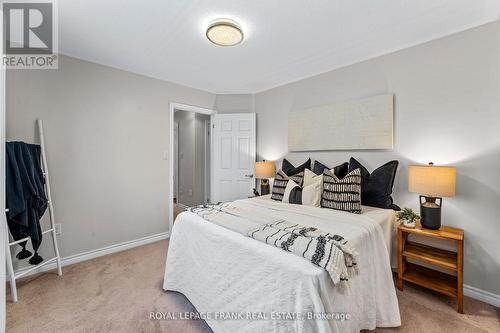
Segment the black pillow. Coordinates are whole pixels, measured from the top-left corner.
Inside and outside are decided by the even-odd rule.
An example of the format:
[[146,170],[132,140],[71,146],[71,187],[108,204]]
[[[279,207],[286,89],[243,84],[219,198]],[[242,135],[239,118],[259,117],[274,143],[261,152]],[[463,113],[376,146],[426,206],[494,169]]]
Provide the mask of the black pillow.
[[387,163],[374,170],[371,174],[362,164],[355,159],[351,157],[349,164],[349,172],[350,172],[358,168],[361,170],[361,187],[362,191],[361,200],[362,205],[397,210],[401,208],[394,204],[391,195],[397,169],[398,165],[398,161],[394,160]]
[[301,165],[297,167],[293,167],[295,166],[289,162],[285,157],[283,160],[281,169],[286,175],[291,176],[299,173],[305,170],[306,169],[311,169],[311,159],[309,158],[306,162]]
[[[349,162],[345,162],[333,168],[334,170],[334,174],[340,179],[344,178],[348,173],[349,172],[348,163]],[[315,160],[313,168],[313,172],[317,175],[322,175],[325,169],[329,170],[333,169],[328,167],[316,160]]]

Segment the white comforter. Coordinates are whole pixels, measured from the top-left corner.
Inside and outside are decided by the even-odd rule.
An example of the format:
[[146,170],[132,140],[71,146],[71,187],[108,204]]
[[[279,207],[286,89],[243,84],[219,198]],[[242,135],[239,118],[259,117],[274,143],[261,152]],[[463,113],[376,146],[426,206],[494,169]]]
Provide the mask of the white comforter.
[[[175,222],[170,239],[163,289],[182,292],[202,315],[209,316],[206,321],[215,333],[228,332],[358,332],[362,329],[400,326],[400,315],[390,265],[391,234],[394,226],[394,211],[364,207],[361,215],[313,207],[287,204],[261,197],[247,200],[259,212],[269,209],[282,211],[284,219],[303,219],[301,224],[316,227],[323,231],[341,235],[347,239],[359,254],[358,274],[349,281],[349,290],[343,290],[335,286],[325,270],[316,266],[299,256],[265,244],[204,220],[199,216],[189,212],[181,213]],[[308,320],[307,316],[333,312],[349,313],[349,320],[325,319]],[[279,319],[279,315],[300,313],[304,319],[296,320]],[[222,320],[225,314],[242,314],[242,320]],[[256,316],[260,319],[245,318],[249,315]]]

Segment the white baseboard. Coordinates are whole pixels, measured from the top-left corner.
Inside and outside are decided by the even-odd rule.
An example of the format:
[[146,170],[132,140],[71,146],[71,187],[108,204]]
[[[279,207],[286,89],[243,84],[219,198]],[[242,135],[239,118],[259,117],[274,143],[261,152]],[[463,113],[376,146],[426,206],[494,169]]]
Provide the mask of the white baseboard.
[[498,307],[500,307],[500,295],[499,295],[473,287],[468,285],[464,285],[463,288],[464,295],[475,299],[492,305]]
[[[169,237],[169,232],[163,232],[161,233],[144,237],[134,240],[124,242],[108,246],[102,248],[81,253],[62,258],[61,259],[61,264],[63,267],[69,265],[92,259],[113,253],[122,251],[166,239]],[[54,262],[44,266],[25,275],[28,276],[38,273],[47,271],[58,268],[56,262]],[[16,273],[20,273],[31,268],[32,267],[26,267],[16,271]]]

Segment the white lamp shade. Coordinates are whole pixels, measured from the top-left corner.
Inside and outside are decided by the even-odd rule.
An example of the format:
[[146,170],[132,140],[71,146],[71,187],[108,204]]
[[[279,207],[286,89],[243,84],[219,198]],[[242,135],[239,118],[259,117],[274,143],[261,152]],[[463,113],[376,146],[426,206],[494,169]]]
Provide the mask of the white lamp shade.
[[255,177],[258,179],[265,179],[272,178],[274,177],[276,173],[276,169],[275,162],[273,161],[264,161],[260,162],[256,162],[255,165]]
[[411,192],[417,193],[428,196],[437,197],[450,197],[455,196],[456,184],[456,168],[452,167],[447,167],[428,165],[415,165],[409,166],[408,185],[408,190]]

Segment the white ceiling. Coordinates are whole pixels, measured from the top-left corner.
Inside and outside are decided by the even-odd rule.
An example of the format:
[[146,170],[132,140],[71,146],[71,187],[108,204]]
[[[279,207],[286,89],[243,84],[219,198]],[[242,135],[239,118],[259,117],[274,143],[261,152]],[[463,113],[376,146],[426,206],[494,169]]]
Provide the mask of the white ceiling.
[[[253,93],[441,37],[499,19],[500,0],[266,0],[83,0],[61,0],[59,4],[59,47],[61,53],[105,65],[217,93]],[[226,17],[236,20],[242,25],[245,35],[243,43],[235,47],[225,48],[213,45],[205,38],[205,28],[212,19]]]

